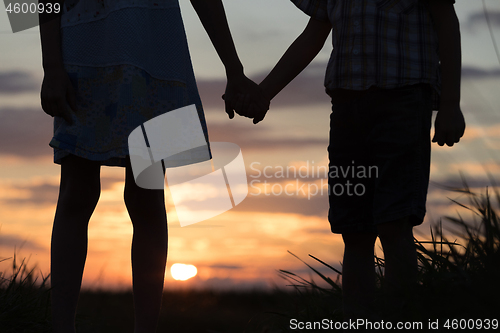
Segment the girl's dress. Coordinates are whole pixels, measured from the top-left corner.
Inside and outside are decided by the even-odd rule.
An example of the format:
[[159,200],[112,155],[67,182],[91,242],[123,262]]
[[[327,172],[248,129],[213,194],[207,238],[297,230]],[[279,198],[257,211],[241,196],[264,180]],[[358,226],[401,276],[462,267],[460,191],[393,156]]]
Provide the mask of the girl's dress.
[[[61,117],[54,117],[54,135],[49,145],[54,148],[54,163],[60,164],[63,157],[72,154],[110,166],[125,166],[128,152],[128,136],[136,128],[145,122],[159,115],[195,103],[207,144],[208,134],[204,115],[196,84],[178,0],[65,0],[61,21],[61,40],[64,66],[76,91],[78,112],[71,111],[73,122],[71,126]],[[193,156],[193,163],[209,159],[209,156]]]

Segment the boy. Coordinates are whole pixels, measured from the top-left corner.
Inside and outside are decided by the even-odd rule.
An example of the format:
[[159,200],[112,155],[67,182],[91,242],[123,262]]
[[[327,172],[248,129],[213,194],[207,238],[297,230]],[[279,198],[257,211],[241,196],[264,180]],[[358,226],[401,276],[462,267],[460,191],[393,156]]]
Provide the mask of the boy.
[[[332,97],[329,155],[331,169],[352,166],[375,170],[370,177],[352,174],[344,177],[333,172],[329,174],[330,225],[333,233],[342,234],[345,246],[342,277],[344,319],[370,318],[373,313],[373,302],[375,289],[374,248],[376,237],[380,237],[384,253],[388,313],[403,309],[411,302],[417,281],[417,259],[412,229],[424,220],[430,165],[430,133],[432,110],[439,110],[435,122],[435,134],[432,142],[452,147],[464,135],[465,123],[460,107],[461,50],[459,24],[454,9],[454,0],[290,0],[311,18],[307,26],[260,85],[267,98],[272,99],[311,62],[322,48],[330,32],[333,32],[333,50],[328,66],[325,79],[326,92]],[[245,100],[227,97],[228,108],[259,122],[264,118],[267,110],[258,108]],[[362,183],[367,191],[358,195],[342,193],[336,185],[344,185]]]

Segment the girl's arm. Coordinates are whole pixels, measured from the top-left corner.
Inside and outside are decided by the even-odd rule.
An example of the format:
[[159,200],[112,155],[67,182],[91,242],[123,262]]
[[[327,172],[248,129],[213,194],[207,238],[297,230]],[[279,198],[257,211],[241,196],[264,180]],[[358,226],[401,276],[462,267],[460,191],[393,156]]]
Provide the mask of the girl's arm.
[[[76,95],[68,76],[64,68],[62,54],[60,28],[61,15],[47,14],[43,13],[39,14],[41,47],[42,51],[42,65],[44,72],[44,76],[40,95],[41,99],[41,105],[44,112],[52,116],[58,116],[62,117],[70,124],[72,124],[71,116],[66,106],[66,100],[72,109],[76,112]],[[61,9],[63,1],[57,1],[61,4]]]
[[42,53],[42,63],[44,71],[58,70],[63,69],[63,65],[61,47],[61,40],[60,29],[61,15],[54,16],[53,14],[40,13],[39,16],[40,27],[39,25]]
[[[266,97],[271,100],[305,68],[306,68],[322,49],[327,38],[332,28],[330,22],[321,21],[311,18],[305,29],[302,33],[293,43],[288,49],[267,77],[262,82],[260,86],[263,90]],[[266,109],[258,116],[254,118],[254,124],[260,121],[265,117]]]
[[243,66],[240,61],[236,51],[235,47],[229,28],[223,5],[221,0],[190,0],[200,20],[225,67],[226,71],[228,77],[239,77],[243,76]]
[[261,107],[265,107],[269,105],[261,91],[258,85],[249,79],[244,74],[244,68],[238,56],[230,31],[222,2],[221,0],[191,0],[192,4],[200,19],[200,20],[225,67],[227,77],[228,81],[225,94],[226,111],[231,119],[235,116],[231,102],[235,99],[237,94],[250,94],[253,100]]

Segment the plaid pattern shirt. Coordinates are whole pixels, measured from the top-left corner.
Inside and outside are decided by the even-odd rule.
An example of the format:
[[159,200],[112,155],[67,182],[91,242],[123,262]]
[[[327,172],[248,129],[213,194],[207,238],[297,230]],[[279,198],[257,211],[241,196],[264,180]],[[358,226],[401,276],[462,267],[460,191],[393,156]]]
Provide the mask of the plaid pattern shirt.
[[387,89],[420,83],[429,83],[433,88],[433,109],[438,111],[441,82],[438,49],[438,39],[428,7],[428,1],[446,1],[454,4],[456,0],[291,0],[296,6],[308,15],[318,20],[329,21],[333,28],[332,35],[333,49],[327,69],[325,80],[326,91],[330,92],[338,88],[353,90],[366,90],[372,86]]

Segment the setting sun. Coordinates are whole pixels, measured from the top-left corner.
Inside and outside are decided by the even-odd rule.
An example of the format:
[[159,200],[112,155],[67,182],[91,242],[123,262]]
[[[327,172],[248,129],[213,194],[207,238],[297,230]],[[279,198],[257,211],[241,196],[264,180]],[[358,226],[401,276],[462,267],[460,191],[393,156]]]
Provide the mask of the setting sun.
[[197,275],[197,270],[196,266],[177,263],[172,265],[170,270],[171,272],[172,277],[176,280],[184,281],[189,279]]

